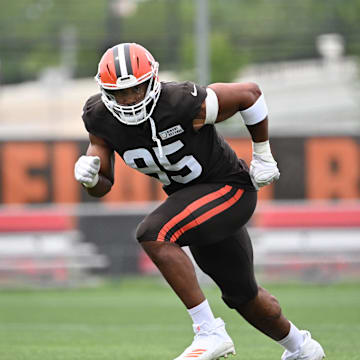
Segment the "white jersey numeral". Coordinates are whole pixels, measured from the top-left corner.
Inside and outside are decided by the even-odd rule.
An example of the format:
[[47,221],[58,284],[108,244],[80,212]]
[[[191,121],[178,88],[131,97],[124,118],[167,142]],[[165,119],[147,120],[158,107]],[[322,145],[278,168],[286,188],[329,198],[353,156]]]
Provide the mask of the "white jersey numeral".
[[178,175],[171,176],[171,179],[179,183],[186,184],[201,175],[202,168],[198,161],[191,155],[186,155],[175,164],[171,164],[166,155],[170,155],[175,153],[185,145],[179,140],[175,142],[164,146],[163,147],[163,157],[160,157],[159,150],[156,146],[153,149],[161,165],[167,170],[175,172],[180,171],[186,167],[191,171],[186,176]]
[[[127,165],[145,174],[156,174],[161,182],[165,185],[169,185],[170,181],[166,173],[162,171],[157,165],[154,160],[152,155],[147,149],[143,148],[136,149],[128,150],[124,153],[123,158]],[[144,167],[138,167],[135,160],[143,160],[146,166]]]
[[[187,167],[190,172],[186,175],[174,175],[170,176],[171,180],[180,183],[185,184],[199,177],[202,171],[202,168],[199,162],[195,159],[193,155],[187,155],[172,165],[167,157],[167,156],[175,153],[181,149],[184,145],[179,139],[176,142],[163,146],[163,156],[160,157],[159,147],[153,147],[157,159],[162,167],[166,170],[173,172],[178,172]],[[161,182],[165,185],[169,185],[170,181],[169,176],[159,168],[150,152],[144,148],[137,148],[139,149],[128,150],[124,153],[123,158],[126,164],[133,168],[138,170],[145,174],[156,174]],[[135,160],[142,160],[146,166],[142,167],[137,166]]]

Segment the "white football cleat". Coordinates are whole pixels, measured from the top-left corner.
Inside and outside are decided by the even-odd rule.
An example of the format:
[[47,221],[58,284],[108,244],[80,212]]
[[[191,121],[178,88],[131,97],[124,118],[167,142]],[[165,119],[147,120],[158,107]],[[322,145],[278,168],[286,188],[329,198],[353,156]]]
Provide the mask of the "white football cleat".
[[287,349],[282,355],[281,360],[321,360],[326,357],[323,349],[321,345],[315,340],[311,338],[310,332],[303,330],[299,331],[304,335],[304,341],[302,345],[299,350],[294,353],[290,353]]
[[195,334],[193,342],[183,353],[174,360],[215,360],[221,357],[226,357],[230,354],[235,354],[235,350],[233,342],[225,330],[225,324],[221,318],[217,318],[211,323],[204,322],[200,324],[194,324],[193,327]]

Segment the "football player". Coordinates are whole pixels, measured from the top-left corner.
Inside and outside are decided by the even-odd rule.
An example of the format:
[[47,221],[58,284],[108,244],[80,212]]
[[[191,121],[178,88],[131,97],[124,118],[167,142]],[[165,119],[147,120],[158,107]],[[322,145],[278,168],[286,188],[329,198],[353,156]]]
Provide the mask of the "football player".
[[[84,107],[83,120],[89,135],[90,142],[86,155],[81,156],[75,164],[75,177],[87,190],[90,195],[100,197],[109,192],[114,182],[114,152],[118,153],[127,165],[162,182],[167,199],[139,224],[136,236],[141,245],[186,307],[192,319],[195,336],[192,343],[176,360],[195,358],[199,360],[212,360],[235,352],[233,341],[226,331],[223,320],[215,317],[198,283],[192,263],[181,247],[188,245],[198,266],[215,281],[222,293],[222,299],[228,307],[234,309],[252,325],[284,347],[283,360],[320,360],[325,356],[321,345],[313,339],[308,331],[300,330],[283,316],[278,300],[257,283],[254,277],[252,245],[245,226],[255,209],[258,188],[276,181],[280,175],[277,164],[272,155],[268,135],[268,111],[264,96],[255,83],[215,83],[205,87],[189,82],[160,82],[158,76],[158,64],[148,50],[136,43],[123,43],[108,49],[101,58],[96,77],[101,92],[89,98]],[[214,125],[229,118],[239,111],[252,137],[253,155],[249,170],[245,162],[238,158],[226,141],[218,134]]]

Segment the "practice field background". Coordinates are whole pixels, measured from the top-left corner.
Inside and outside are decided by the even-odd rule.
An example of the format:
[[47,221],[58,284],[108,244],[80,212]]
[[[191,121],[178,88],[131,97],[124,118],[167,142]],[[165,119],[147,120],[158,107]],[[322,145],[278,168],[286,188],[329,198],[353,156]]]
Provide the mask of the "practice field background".
[[[0,360],[173,360],[193,339],[191,320],[180,301],[158,274],[135,240],[136,225],[165,197],[159,182],[125,166],[120,158],[115,161],[115,183],[111,192],[101,199],[91,197],[74,179],[74,163],[88,148],[88,134],[81,119],[84,101],[100,90],[94,79],[100,58],[106,49],[123,42],[136,42],[148,48],[159,63],[159,79],[163,81],[193,81],[205,86],[214,82],[256,82],[264,93],[269,110],[269,129],[271,148],[281,173],[280,181],[260,189],[258,207],[249,224],[258,278],[272,284],[269,288],[280,300],[285,314],[300,328],[307,328],[324,345],[328,360],[360,360],[360,0],[266,0],[250,1],[228,0],[16,0],[0,0],[0,103]],[[280,360],[282,348],[254,329],[223,303],[216,288],[206,287],[206,293],[216,315],[224,319],[237,348],[236,360]],[[216,126],[240,157],[249,164],[252,158],[251,140],[240,114]],[[84,287],[95,279],[104,281],[99,287]],[[293,285],[288,283],[299,280],[304,283]]]
[[[190,319],[181,304],[166,284],[157,278],[151,279],[128,278],[121,281],[113,282],[94,288],[58,290],[22,290],[2,291],[0,298],[0,360],[124,360],[167,360],[175,358],[190,342],[193,336]],[[360,290],[358,284],[343,284],[318,286],[291,284],[266,286],[270,291],[279,298],[285,314],[300,327],[310,329],[314,337],[322,343],[326,351],[327,359],[346,360],[360,359]],[[237,355],[233,359],[260,360],[280,359],[282,350],[274,342],[257,332],[234,312],[225,307],[216,288],[208,286],[205,291],[216,315],[223,318],[236,345]]]

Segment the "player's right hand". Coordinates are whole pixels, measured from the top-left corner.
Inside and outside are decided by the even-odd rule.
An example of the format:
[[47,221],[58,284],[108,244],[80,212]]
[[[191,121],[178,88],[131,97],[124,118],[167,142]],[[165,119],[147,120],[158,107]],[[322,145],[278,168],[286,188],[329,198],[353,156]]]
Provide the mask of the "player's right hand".
[[99,179],[99,175],[98,175],[100,168],[100,158],[97,156],[86,156],[84,155],[79,158],[75,164],[74,171],[74,175],[76,180],[84,185],[85,187],[90,188],[94,187],[98,183]]

